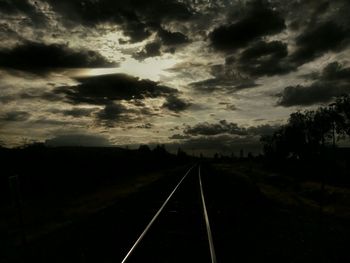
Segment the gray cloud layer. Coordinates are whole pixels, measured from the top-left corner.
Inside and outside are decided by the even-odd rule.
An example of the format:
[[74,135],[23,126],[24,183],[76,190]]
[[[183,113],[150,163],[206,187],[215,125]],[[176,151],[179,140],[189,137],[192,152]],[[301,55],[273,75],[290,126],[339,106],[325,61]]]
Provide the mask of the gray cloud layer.
[[280,98],[278,104],[285,107],[299,105],[312,105],[318,103],[326,103],[331,101],[335,97],[344,94],[348,94],[350,91],[350,68],[344,68],[340,63],[334,62],[327,65],[320,74],[316,76],[316,80],[309,86],[304,86],[300,85],[296,86],[289,86],[285,88],[281,94],[279,94]]

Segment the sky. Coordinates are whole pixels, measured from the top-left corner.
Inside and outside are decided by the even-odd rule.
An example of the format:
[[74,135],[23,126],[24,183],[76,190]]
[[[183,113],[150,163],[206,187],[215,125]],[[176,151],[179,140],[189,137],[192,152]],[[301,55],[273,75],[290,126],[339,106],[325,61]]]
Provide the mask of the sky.
[[259,138],[263,135],[270,134],[287,121],[290,113],[329,104],[336,96],[350,92],[350,2],[346,0],[249,0],[59,0],[0,0],[0,145],[15,147],[34,142],[44,142],[48,145],[125,146],[136,147],[141,144],[164,144],[171,149],[179,147],[192,152],[210,153],[217,151],[224,153],[236,152],[243,148],[247,151],[260,151]]

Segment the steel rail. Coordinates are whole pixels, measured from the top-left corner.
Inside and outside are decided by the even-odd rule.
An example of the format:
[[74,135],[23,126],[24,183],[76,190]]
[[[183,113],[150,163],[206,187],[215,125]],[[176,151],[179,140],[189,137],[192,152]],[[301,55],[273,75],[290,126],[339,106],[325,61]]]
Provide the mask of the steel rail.
[[129,258],[137,246],[139,244],[150,228],[160,214],[171,198],[184,180],[196,164],[192,166],[182,178],[171,193],[157,212],[149,223],[141,234],[128,252],[121,262],[121,263],[125,263]]
[[212,263],[216,263],[216,257],[214,245],[210,225],[209,219],[208,215],[205,201],[204,194],[201,177],[201,174],[200,165],[198,169],[199,173],[198,174],[199,179],[199,183],[201,195],[202,203],[203,207],[203,211],[205,220],[207,233],[210,251],[211,257],[211,261]]

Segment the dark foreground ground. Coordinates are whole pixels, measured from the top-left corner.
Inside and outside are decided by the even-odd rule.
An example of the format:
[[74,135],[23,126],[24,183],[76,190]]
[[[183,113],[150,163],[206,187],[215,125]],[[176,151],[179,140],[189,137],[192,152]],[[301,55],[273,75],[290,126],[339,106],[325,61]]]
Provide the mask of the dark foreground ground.
[[[308,194],[320,186],[314,182],[304,182],[297,187],[285,177],[262,172],[260,168],[244,163],[237,162],[224,164],[206,163],[201,164],[203,184],[218,262],[350,262],[350,254],[348,250],[350,243],[350,223],[346,201],[342,200],[348,196],[348,190],[327,186],[328,191],[342,194],[336,203],[329,203],[320,211],[317,200]],[[190,165],[181,165],[176,168],[169,168],[155,173],[147,172],[153,180],[141,180],[141,184],[125,183],[125,192],[110,199],[108,206],[94,210],[89,213],[72,214],[72,220],[64,225],[54,227],[45,233],[32,238],[24,245],[2,246],[2,262],[120,262],[145,227],[186,171]],[[198,176],[198,168],[194,168],[185,180],[165,209],[127,262],[210,262],[210,257],[199,191]],[[77,206],[81,209],[96,201],[97,195],[85,200],[86,204]],[[126,185],[134,185],[137,190],[132,187],[128,189]],[[140,180],[136,175],[133,180]]]

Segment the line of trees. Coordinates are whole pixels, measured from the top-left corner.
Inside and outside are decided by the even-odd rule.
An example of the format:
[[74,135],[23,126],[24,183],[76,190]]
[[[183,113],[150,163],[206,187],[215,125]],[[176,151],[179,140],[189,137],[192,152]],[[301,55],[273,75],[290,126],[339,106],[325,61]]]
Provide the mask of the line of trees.
[[337,142],[341,139],[350,136],[350,95],[344,95],[337,98],[335,102],[325,107],[320,107],[315,110],[306,110],[302,112],[299,111],[291,114],[288,122],[279,129],[272,135],[260,137],[263,144],[264,153],[266,157],[285,158],[306,159],[322,154],[327,147],[336,147]]

